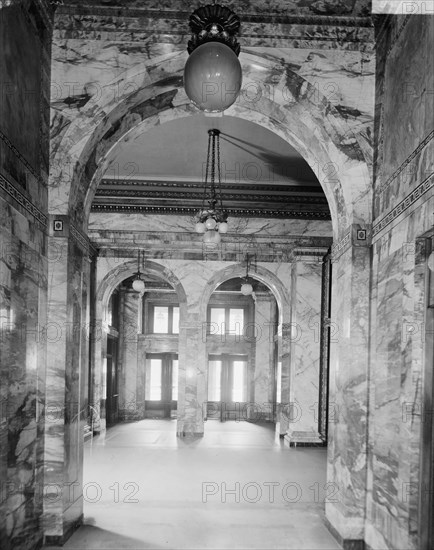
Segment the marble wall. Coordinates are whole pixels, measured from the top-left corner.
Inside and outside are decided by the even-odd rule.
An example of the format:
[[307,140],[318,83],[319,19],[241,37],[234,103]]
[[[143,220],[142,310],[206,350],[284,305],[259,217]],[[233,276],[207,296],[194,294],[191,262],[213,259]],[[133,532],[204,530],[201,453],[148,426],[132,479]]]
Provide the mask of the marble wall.
[[6,7],[0,6],[0,87],[1,93],[0,112],[0,411],[0,545],[3,550],[33,548],[42,542],[43,532],[41,519],[44,502],[43,462],[44,458],[44,424],[46,420],[46,402],[45,389],[47,318],[47,268],[49,260],[46,241],[47,217],[47,182],[51,20],[45,12],[28,1]]
[[426,481],[420,468],[422,452],[427,452],[427,441],[422,441],[422,426],[431,418],[424,413],[424,392],[431,393],[425,386],[433,367],[433,359],[423,355],[430,338],[426,331],[426,249],[423,244],[426,237],[433,234],[434,182],[433,128],[434,106],[434,63],[431,53],[434,46],[434,18],[429,16],[406,17],[399,16],[378,21],[377,114],[375,184],[375,218],[373,228],[373,256],[371,310],[371,358],[369,389],[368,490],[366,528],[366,542],[375,550],[386,548],[418,549],[424,547],[421,537],[423,507],[427,507]]

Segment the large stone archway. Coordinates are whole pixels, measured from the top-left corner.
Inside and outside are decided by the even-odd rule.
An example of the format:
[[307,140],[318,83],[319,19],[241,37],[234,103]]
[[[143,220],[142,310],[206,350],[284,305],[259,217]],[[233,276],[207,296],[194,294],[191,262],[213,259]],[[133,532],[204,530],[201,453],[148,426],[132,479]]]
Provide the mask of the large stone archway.
[[[331,396],[342,415],[329,431],[329,481],[342,488],[341,500],[327,505],[327,517],[344,538],[355,539],[363,538],[364,504],[360,497],[366,474],[366,431],[368,347],[366,327],[368,322],[371,204],[372,200],[370,144],[364,134],[358,130],[359,122],[342,113],[307,80],[297,73],[286,63],[281,63],[276,59],[244,54],[241,58],[246,84],[275,80],[277,93],[272,96],[262,95],[253,101],[247,93],[227,112],[233,116],[243,117],[275,132],[296,148],[316,172],[328,200],[333,222],[335,275],[333,279],[333,304],[332,319],[340,329],[340,338],[332,345],[330,375]],[[116,77],[116,84],[124,91],[114,97],[107,90],[94,96],[69,124],[53,123],[51,167],[49,193],[49,206],[51,217],[64,221],[63,232],[52,237],[85,242],[89,212],[93,197],[102,175],[108,154],[128,133],[142,132],[162,123],[194,113],[181,88],[181,77],[186,53],[174,53],[140,64]],[[204,380],[194,368],[187,368],[185,378],[186,396],[195,407],[186,407],[184,421],[179,428],[179,435],[201,433],[201,419],[197,409],[197,387],[203,392]],[[200,349],[197,326],[186,326],[185,337]],[[66,265],[60,262],[50,266],[49,277],[62,279]],[[67,310],[70,306],[67,292],[62,307]],[[59,309],[59,302],[53,302],[48,309]],[[357,431],[347,428],[357,422]],[[133,92],[127,87],[133,82]]]
[[[347,116],[343,115],[311,84],[284,64],[276,67],[276,63],[250,54],[243,54],[241,58],[244,78],[244,90],[235,104],[227,111],[228,115],[245,118],[275,132],[298,150],[316,173],[327,197],[332,216],[335,238],[343,237],[351,224],[358,224],[364,227],[370,223],[371,175],[369,148],[357,132],[358,122],[352,129]],[[189,103],[182,86],[182,74],[186,55],[178,53],[154,61],[151,73],[145,64],[128,71],[116,79],[116,84],[127,91],[115,98],[109,91],[96,95],[79,116],[74,119],[63,134],[53,136],[49,199],[50,212],[60,214],[70,213],[77,225],[85,230],[92,200],[104,169],[104,160],[110,150],[130,132],[143,132],[162,123],[198,112]],[[267,72],[278,83],[273,97],[258,88],[258,83],[267,81]],[[171,70],[170,75],[162,69],[168,64]],[[253,85],[256,96],[250,95]],[[126,93],[131,87],[135,92]]]
[[[269,269],[257,264],[250,275],[252,279],[260,281],[270,289],[277,303],[278,315],[278,326],[273,328],[276,332],[278,349],[277,356],[282,365],[281,389],[280,402],[288,405],[290,400],[289,389],[290,363],[290,337],[291,328],[290,324],[291,314],[290,294],[280,278]],[[245,266],[241,264],[233,264],[216,272],[205,284],[198,304],[199,312],[199,318],[206,322],[208,304],[212,294],[219,285],[232,278],[238,278],[242,279],[245,275]],[[198,400],[204,403],[207,399],[206,391],[207,385],[208,358],[205,337],[202,342],[197,362],[200,379],[203,383],[197,385]],[[285,434],[288,428],[288,421],[287,408],[282,408],[277,412],[276,429],[281,435]],[[265,328],[255,321],[255,334],[259,329],[260,337],[255,337],[256,343],[255,358],[258,351],[258,343],[261,339],[268,340],[271,332],[266,332]],[[257,312],[259,306],[257,302],[254,310]],[[255,363],[255,369],[260,366]],[[264,403],[258,401],[259,406]]]

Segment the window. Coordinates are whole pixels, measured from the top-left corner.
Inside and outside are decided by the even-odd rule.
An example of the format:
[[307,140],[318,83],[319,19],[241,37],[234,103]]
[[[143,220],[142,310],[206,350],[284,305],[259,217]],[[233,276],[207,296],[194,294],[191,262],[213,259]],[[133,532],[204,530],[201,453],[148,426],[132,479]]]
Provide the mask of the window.
[[232,400],[234,402],[241,402],[245,401],[244,391],[245,381],[245,367],[246,363],[243,361],[232,361]]
[[282,362],[278,360],[277,364],[276,375],[276,403],[280,403],[281,401],[281,387],[282,367]]
[[215,402],[238,403],[247,401],[247,356],[224,355],[210,355],[208,363],[208,402]]
[[149,321],[150,332],[156,334],[179,334],[179,306],[150,305],[150,323]]
[[107,312],[107,324],[115,329],[119,329],[119,294],[116,289],[111,295],[109,300]]
[[178,397],[178,359],[173,359],[172,362],[172,399],[173,401],[177,401]]
[[208,401],[221,401],[221,384],[222,360],[209,360],[208,383]]
[[162,394],[162,359],[150,359],[150,391],[149,400],[156,401],[161,400]]
[[178,355],[169,353],[162,353],[148,354],[146,361],[145,390],[145,401],[160,402],[167,404],[178,400]]
[[241,336],[244,334],[245,314],[245,308],[243,307],[236,308],[226,307],[209,307],[208,324],[208,333],[211,335],[221,335],[225,334],[228,335]]

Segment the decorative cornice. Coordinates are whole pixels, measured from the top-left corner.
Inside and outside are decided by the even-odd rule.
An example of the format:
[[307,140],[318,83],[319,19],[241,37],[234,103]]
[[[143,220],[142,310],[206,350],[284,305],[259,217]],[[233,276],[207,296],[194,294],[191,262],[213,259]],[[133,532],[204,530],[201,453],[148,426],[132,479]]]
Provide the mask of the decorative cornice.
[[[321,212],[294,210],[279,210],[257,209],[243,209],[231,208],[225,207],[230,216],[237,217],[277,218],[290,219],[327,220],[331,219],[330,212]],[[108,204],[92,204],[91,212],[97,212],[101,211],[108,212],[137,212],[157,214],[195,215],[197,211],[197,207],[180,207],[158,206],[136,205]]]
[[[144,198],[157,198],[168,199],[170,198],[179,200],[184,199],[190,199],[201,202],[203,198],[195,193],[184,191],[157,191],[135,190],[119,190],[101,189],[97,191],[96,196],[101,197],[114,197],[127,199],[131,197]],[[222,193],[222,200],[225,202],[229,200],[241,200],[244,202],[256,202],[261,201],[282,203],[284,201],[294,203],[315,204],[328,205],[326,197],[316,196],[318,197],[307,196],[300,194],[292,196],[285,193],[285,195],[257,195],[242,193],[237,193]],[[104,204],[94,200],[94,205]]]
[[418,201],[428,191],[434,187],[434,173],[433,173],[410,193],[395,207],[378,221],[374,223],[373,230],[373,236],[377,236],[382,231],[390,224]]
[[9,181],[2,175],[0,173],[0,188],[10,195],[17,203],[21,206],[40,224],[42,228],[47,229],[48,217],[40,211],[28,198]]
[[[170,188],[171,190],[182,189],[203,190],[204,186],[203,182],[159,180],[125,179],[112,179],[104,178],[97,189],[96,196],[106,187],[111,185],[118,186],[138,186],[143,188],[150,187]],[[258,191],[271,192],[271,191],[300,194],[300,186],[291,185],[261,184],[246,183],[241,184],[233,183],[221,183],[222,192],[239,190],[243,192],[248,191]],[[317,193],[323,196],[323,191],[321,186],[303,186],[302,191],[308,193]]]
[[[182,29],[184,30],[183,34],[190,34],[187,25],[191,12],[183,10],[173,10],[137,8],[132,8],[117,6],[98,6],[100,7],[69,4],[66,0],[65,4],[61,5],[57,10],[59,15],[91,15],[104,17],[145,18],[171,20],[181,20],[183,23]],[[363,17],[308,15],[290,15],[279,12],[268,12],[259,14],[249,13],[243,13],[241,17],[243,24],[248,22],[257,23],[265,22],[263,23],[298,25],[321,26],[356,27],[373,27],[373,21],[371,17]],[[243,36],[242,31],[239,35]]]

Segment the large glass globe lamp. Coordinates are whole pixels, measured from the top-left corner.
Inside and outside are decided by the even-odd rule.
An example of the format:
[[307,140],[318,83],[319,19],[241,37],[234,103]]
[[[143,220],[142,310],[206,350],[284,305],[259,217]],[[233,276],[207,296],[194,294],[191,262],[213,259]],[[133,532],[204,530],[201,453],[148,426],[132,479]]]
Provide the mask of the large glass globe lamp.
[[207,42],[196,48],[190,55],[184,68],[184,85],[187,96],[201,111],[213,113],[221,112],[229,108],[235,101],[240,91],[242,82],[242,71],[238,57],[230,47],[219,42]]

